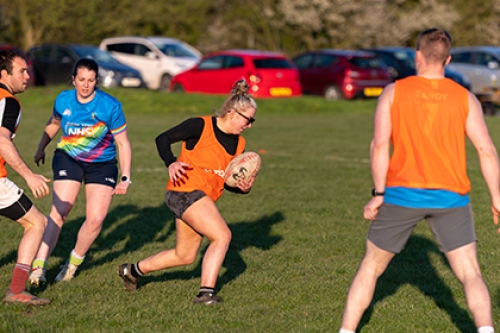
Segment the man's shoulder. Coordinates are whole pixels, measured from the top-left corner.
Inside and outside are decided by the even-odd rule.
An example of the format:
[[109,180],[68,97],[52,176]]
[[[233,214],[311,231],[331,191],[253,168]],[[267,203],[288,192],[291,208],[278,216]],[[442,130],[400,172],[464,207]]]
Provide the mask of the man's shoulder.
[[5,99],[3,98],[11,99],[15,101],[19,104],[19,102],[17,98],[8,90],[6,86],[0,83],[0,99]]
[[10,95],[4,96],[0,95],[0,100],[4,100],[4,102],[0,104],[2,109],[2,114],[9,113],[20,113],[21,109],[21,105],[19,101],[14,96]]

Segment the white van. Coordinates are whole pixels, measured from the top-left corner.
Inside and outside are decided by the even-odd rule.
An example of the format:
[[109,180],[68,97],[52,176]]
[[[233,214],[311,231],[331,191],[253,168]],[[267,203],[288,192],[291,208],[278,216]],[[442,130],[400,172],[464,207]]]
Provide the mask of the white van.
[[149,89],[157,89],[167,91],[172,77],[194,66],[201,57],[201,53],[193,47],[188,44],[174,38],[160,37],[119,37],[107,38],[101,41],[99,48],[110,52],[119,61],[137,69],[141,74],[145,83]]

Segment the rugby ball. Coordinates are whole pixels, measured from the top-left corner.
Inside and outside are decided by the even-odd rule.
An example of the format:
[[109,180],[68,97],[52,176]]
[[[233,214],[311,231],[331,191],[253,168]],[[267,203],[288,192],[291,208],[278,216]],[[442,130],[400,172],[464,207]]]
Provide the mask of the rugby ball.
[[227,185],[231,187],[237,187],[237,183],[241,180],[248,180],[252,177],[257,175],[261,165],[261,158],[257,153],[253,152],[245,152],[233,158],[227,167],[225,171],[224,180]]

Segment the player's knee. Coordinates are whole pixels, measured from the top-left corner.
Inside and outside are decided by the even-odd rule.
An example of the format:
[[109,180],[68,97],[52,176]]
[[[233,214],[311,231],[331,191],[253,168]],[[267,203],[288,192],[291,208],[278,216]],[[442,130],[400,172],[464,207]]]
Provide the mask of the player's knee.
[[103,224],[104,218],[105,217],[96,216],[94,217],[90,217],[84,222],[87,228],[93,232],[100,232],[101,229]]
[[49,216],[49,219],[58,226],[61,227],[66,219],[70,211],[66,212],[56,210],[52,210]]
[[179,260],[182,265],[188,265],[192,264],[195,260],[197,255],[197,252],[188,252],[184,253],[177,253],[177,256]]
[[220,242],[220,243],[225,245],[228,246],[231,241],[232,237],[232,235],[231,231],[227,228],[227,229],[219,233],[218,233],[216,241]]
[[47,217],[33,207],[19,222],[26,230],[34,228],[38,229],[45,230],[48,224],[48,220]]

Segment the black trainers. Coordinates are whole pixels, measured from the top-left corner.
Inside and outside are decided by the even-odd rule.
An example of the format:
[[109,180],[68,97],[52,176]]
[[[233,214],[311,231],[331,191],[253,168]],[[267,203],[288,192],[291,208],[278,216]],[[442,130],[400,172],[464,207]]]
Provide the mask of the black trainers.
[[213,294],[214,293],[200,293],[194,298],[194,302],[199,304],[214,305],[218,305],[222,302],[222,298]]
[[126,263],[118,266],[118,272],[119,276],[123,279],[125,289],[129,291],[135,291],[137,288],[139,280],[138,278],[134,277],[131,273],[132,264]]
[[9,289],[6,291],[5,302],[10,303],[16,303],[28,305],[42,306],[50,303],[50,300],[44,298],[40,298],[31,294],[27,291],[23,291],[17,294],[15,294]]

